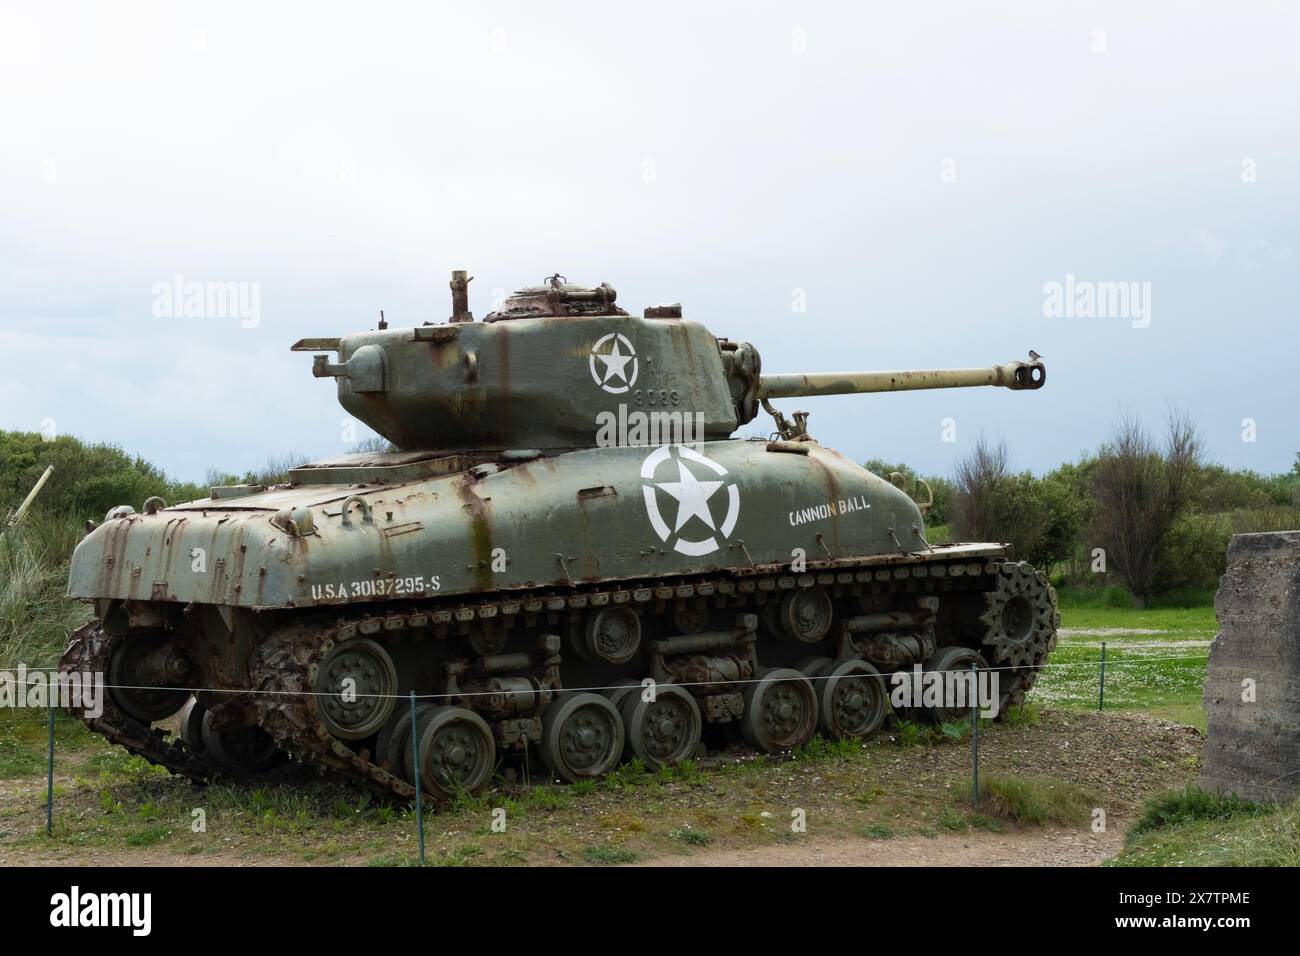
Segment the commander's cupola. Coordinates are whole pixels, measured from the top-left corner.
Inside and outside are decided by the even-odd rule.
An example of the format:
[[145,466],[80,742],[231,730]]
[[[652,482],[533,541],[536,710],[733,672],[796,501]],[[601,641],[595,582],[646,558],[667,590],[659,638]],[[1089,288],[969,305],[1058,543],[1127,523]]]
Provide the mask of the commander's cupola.
[[598,288],[589,288],[569,283],[567,278],[557,273],[545,280],[545,284],[520,289],[504,300],[500,308],[485,317],[486,322],[526,318],[589,316],[628,316],[627,312],[615,305],[617,291],[608,284],[603,282]]

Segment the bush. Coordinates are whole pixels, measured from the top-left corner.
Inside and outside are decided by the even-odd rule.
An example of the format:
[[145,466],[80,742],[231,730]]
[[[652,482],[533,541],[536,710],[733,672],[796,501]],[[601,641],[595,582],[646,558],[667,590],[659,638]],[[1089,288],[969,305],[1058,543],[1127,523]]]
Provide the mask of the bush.
[[1241,816],[1259,816],[1269,812],[1270,808],[1242,800],[1232,794],[1209,793],[1189,784],[1183,791],[1176,791],[1151,799],[1144,805],[1139,818],[1130,831],[1131,836],[1158,829],[1172,827],[1198,820],[1224,820]]
[[1015,555],[1051,572],[1052,568],[1068,559],[1076,552],[1080,532],[1087,513],[1086,496],[1079,495],[1074,474],[1062,469],[1042,479],[1035,478],[1030,472],[1012,473],[1008,467],[1009,456],[1005,441],[992,442],[980,435],[970,452],[958,462],[952,494],[951,511],[954,535],[958,540],[1007,542],[1011,544]]
[[33,667],[47,667],[59,658],[68,634],[92,615],[87,607],[65,597],[68,559],[81,531],[69,522],[38,515],[30,515],[19,528],[9,530],[0,537],[0,659],[10,666],[20,662]]
[[879,459],[871,459],[863,464],[866,469],[876,475],[889,481],[892,473],[897,473],[903,476],[903,487],[913,499],[923,501],[927,497],[918,485],[918,479],[928,485],[933,496],[933,501],[925,516],[926,527],[942,526],[948,524],[953,487],[952,483],[943,477],[933,476],[920,476],[915,470],[903,463],[892,463]]
[[1277,501],[1274,497],[1276,486],[1267,479],[1252,471],[1230,471],[1217,463],[1203,466],[1198,476],[1196,498],[1198,508],[1209,513],[1216,513],[1242,509],[1262,508],[1277,504],[1287,504],[1287,500]]
[[[1039,826],[1044,825],[1078,826],[1088,822],[1092,806],[1096,806],[1096,799],[1083,789],[1069,782],[1049,778],[1025,776],[989,776],[981,780],[978,808],[985,814],[1023,825]],[[957,787],[958,798],[969,804],[972,789],[971,781],[963,780]]]
[[1138,419],[1125,416],[1118,421],[1101,453],[1094,472],[1095,506],[1092,536],[1106,552],[1107,570],[1114,573],[1133,594],[1133,607],[1142,608],[1148,596],[1170,586],[1167,577],[1171,570],[1166,554],[1173,528],[1191,506],[1199,474],[1200,440],[1193,422],[1183,413],[1171,410],[1164,448],[1158,446]]
[[61,436],[48,442],[38,433],[0,431],[0,512],[5,513],[19,505],[47,467],[53,465],[54,471],[32,506],[32,513],[41,512],[69,519],[78,524],[89,518],[100,522],[108,510],[120,504],[129,504],[138,509],[149,496],[161,494],[168,503],[206,496],[206,491],[195,486],[170,481],[160,469],[141,458],[128,456],[120,447],[108,444],[87,444],[71,436]]
[[1164,595],[1178,591],[1214,590],[1225,569],[1227,547],[1233,532],[1231,522],[1224,515],[1182,514],[1172,522],[1160,552],[1156,567],[1155,592]]
[[1300,529],[1300,502],[1293,506],[1272,506],[1251,510],[1240,510],[1229,513],[1226,517],[1234,534]]

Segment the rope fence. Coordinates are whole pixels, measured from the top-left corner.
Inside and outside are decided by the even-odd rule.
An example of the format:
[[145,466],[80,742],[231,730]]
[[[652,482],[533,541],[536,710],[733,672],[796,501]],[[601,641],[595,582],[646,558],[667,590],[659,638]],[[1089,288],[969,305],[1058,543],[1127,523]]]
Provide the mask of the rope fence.
[[[266,695],[292,697],[336,697],[339,693],[307,690],[298,691],[256,688],[201,687],[185,685],[142,685],[95,683],[96,687],[107,689],[156,691],[183,691],[238,695]],[[1125,660],[1106,659],[1105,642],[1102,642],[1102,656],[1095,660],[1072,662],[1044,663],[1035,669],[1041,671],[1055,669],[1100,666],[1103,673],[1106,666],[1142,664],[1176,660],[1202,662],[1208,661],[1208,656],[1178,655],[1136,658]],[[493,691],[462,691],[455,693],[397,693],[385,694],[357,692],[349,696],[357,698],[406,700],[413,694],[419,700],[440,700],[492,696],[498,693]],[[692,682],[673,681],[673,686],[681,687],[759,684],[764,678],[738,678],[722,681]],[[624,689],[627,684],[562,687],[563,692],[597,692]],[[1005,665],[978,668],[977,673],[988,673],[1026,670],[1024,666]],[[921,674],[948,673],[968,674],[965,668],[958,670],[922,670]],[[810,682],[835,679],[832,675],[824,676],[804,676]],[[28,680],[26,687],[53,686],[48,682],[35,682]],[[913,670],[901,670],[880,675],[887,678],[896,673],[913,674]],[[46,673],[52,670],[28,666],[26,670]]]

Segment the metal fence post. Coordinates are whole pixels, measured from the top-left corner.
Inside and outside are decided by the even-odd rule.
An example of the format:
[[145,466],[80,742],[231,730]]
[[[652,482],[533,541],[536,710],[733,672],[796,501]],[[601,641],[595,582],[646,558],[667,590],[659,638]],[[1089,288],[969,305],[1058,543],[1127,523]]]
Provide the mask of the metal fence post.
[[972,663],[971,670],[973,681],[971,699],[972,743],[972,807],[977,806],[979,797],[979,775],[978,732],[979,706],[977,687],[978,677],[976,664]]
[[48,725],[48,755],[47,778],[47,836],[52,836],[52,814],[54,775],[55,732],[55,712],[54,695],[51,691],[49,706]]
[[419,742],[416,705],[416,695],[413,690],[410,694],[411,724],[412,728],[413,754],[412,758],[414,782],[416,790],[416,808],[419,845],[419,866],[425,866],[425,844],[422,802],[422,781],[420,765]]
[[1100,675],[1099,686],[1099,696],[1098,711],[1104,710],[1104,695],[1105,675],[1106,653],[1106,643],[1104,640],[1101,644]]

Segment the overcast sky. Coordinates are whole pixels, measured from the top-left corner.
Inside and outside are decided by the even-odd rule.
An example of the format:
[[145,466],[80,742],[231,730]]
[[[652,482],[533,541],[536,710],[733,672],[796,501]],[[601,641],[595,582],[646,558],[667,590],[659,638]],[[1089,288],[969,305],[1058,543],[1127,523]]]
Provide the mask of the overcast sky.
[[[1194,414],[1213,459],[1266,472],[1288,470],[1300,445],[1300,236],[1300,15],[1294,5],[1153,3],[891,4],[806,3],[496,4],[449,4],[149,4],[6,4],[0,31],[0,428],[62,432],[123,445],[181,478],[200,479],[209,465],[240,472],[290,450],[312,458],[345,451],[333,383],[311,378],[309,356],[287,351],[294,340],[371,328],[381,307],[395,326],[447,318],[449,270],[470,269],[473,313],[490,312],[493,290],[532,284],[557,271],[582,284],[612,283],[628,310],[673,300],[716,334],[754,342],[768,372],[986,365],[1043,353],[1050,381],[1038,394],[989,390],[784,401],[784,409],[810,408],[813,435],[857,458],[882,457],[943,474],[982,430],[1009,440],[1013,465],[1043,471],[1095,447],[1120,411],[1158,424],[1171,403]],[[258,294],[258,319],[157,317],[156,284],[184,281],[252,283]],[[1045,285],[1136,282],[1146,316],[1047,315]]]

